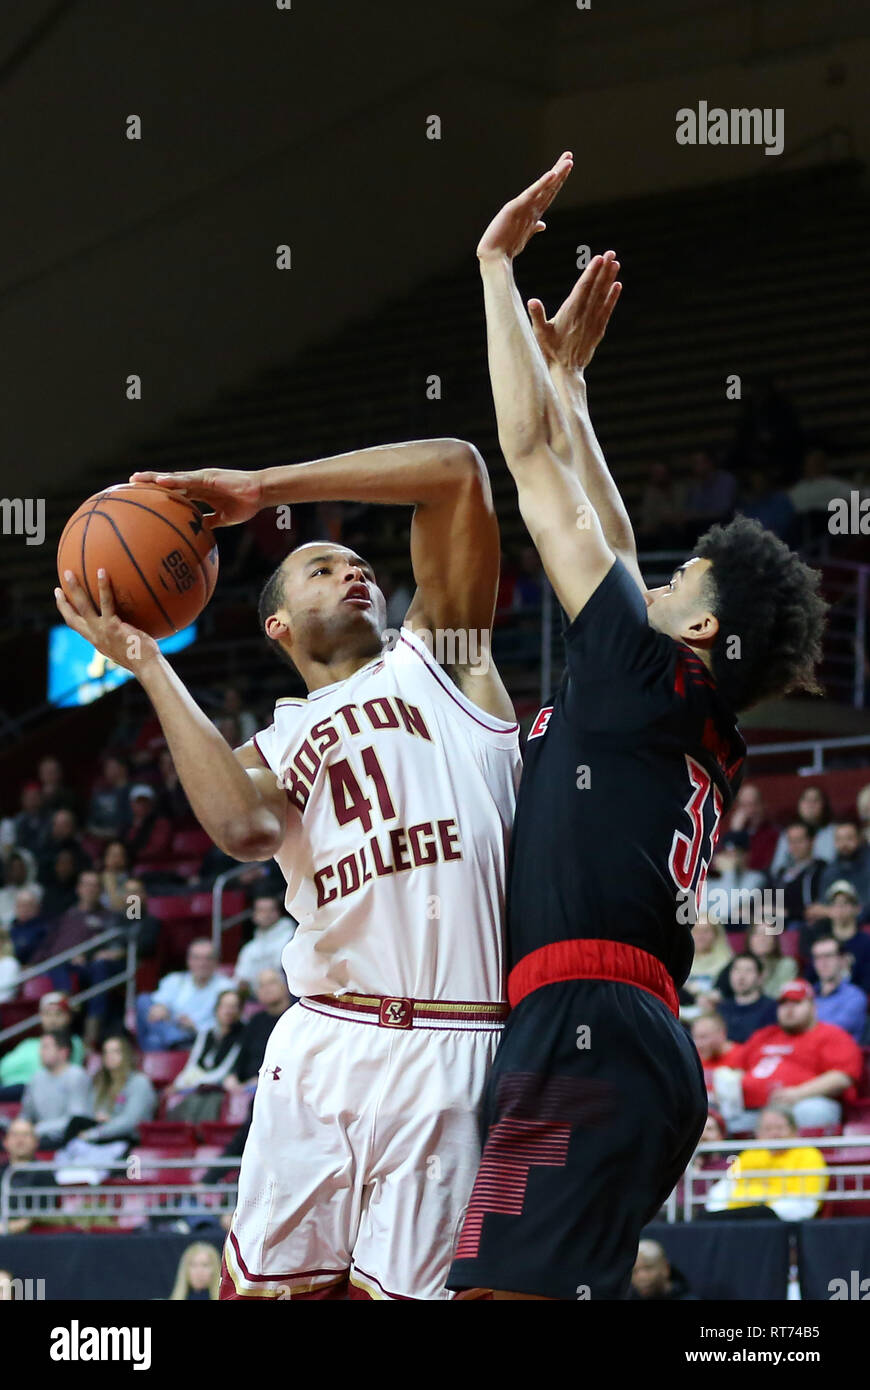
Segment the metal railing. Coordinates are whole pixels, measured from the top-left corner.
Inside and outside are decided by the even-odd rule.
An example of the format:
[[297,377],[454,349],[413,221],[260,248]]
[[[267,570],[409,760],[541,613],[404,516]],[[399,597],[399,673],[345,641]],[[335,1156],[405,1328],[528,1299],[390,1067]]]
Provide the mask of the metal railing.
[[870,734],[839,738],[823,739],[763,744],[753,744],[748,747],[748,754],[753,763],[767,756],[808,754],[811,758],[810,762],[796,770],[799,775],[815,775],[824,772],[824,756],[826,752],[834,751],[866,748],[870,755]]
[[[221,1215],[235,1210],[237,1187],[235,1182],[206,1183],[201,1180],[170,1182],[130,1176],[131,1162],[137,1157],[135,1149],[128,1159],[74,1164],[43,1161],[9,1165],[0,1175],[0,1233],[7,1233],[9,1221],[25,1220],[37,1224],[110,1225],[122,1222],[128,1227],[150,1221]],[[188,1177],[193,1172],[223,1167],[228,1173],[239,1168],[241,1160],[237,1157],[198,1158],[194,1155],[176,1158],[140,1159],[141,1169],[177,1170]],[[58,1169],[93,1173],[95,1167],[118,1176],[95,1183],[44,1185],[25,1186],[12,1178],[23,1173],[54,1174]]]
[[[137,966],[137,951],[135,922],[110,928],[79,944],[55,955],[21,972],[16,983],[16,990],[30,980],[48,975],[55,967],[87,954],[121,937],[125,947],[125,966],[117,974],[69,997],[67,1001],[73,1007],[125,983],[125,1012],[135,1007],[135,982]],[[28,1032],[39,1020],[39,1000],[34,1000],[34,1014],[0,1031],[0,1045]]]
[[217,960],[221,959],[221,943],[224,932],[250,916],[250,908],[246,905],[238,912],[227,917],[223,911],[223,896],[226,885],[243,876],[245,872],[250,870],[251,865],[247,862],[225,871],[216,878],[212,886],[212,942]]
[[[667,1222],[673,1223],[679,1220],[691,1222],[696,1209],[705,1207],[712,1185],[732,1175],[727,1168],[713,1169],[695,1165],[697,1160],[706,1156],[725,1157],[754,1150],[785,1150],[811,1147],[820,1150],[865,1150],[870,1155],[870,1136],[795,1136],[783,1140],[733,1139],[700,1144],[679,1183],[669,1197],[663,1209]],[[740,1170],[737,1181],[760,1179],[775,1185],[781,1179],[796,1178],[801,1179],[825,1177],[828,1182],[822,1192],[798,1192],[780,1193],[768,1200],[774,1201],[786,1196],[811,1198],[820,1204],[870,1199],[870,1157],[859,1161],[827,1164],[822,1168]],[[841,1179],[856,1179],[855,1188],[843,1188]],[[763,1198],[757,1198],[756,1205],[764,1204]]]

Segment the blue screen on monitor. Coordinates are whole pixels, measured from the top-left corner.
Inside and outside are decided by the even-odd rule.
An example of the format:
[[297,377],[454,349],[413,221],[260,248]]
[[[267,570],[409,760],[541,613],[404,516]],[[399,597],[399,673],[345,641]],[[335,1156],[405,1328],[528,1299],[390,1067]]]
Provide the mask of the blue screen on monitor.
[[[52,628],[49,633],[47,700],[58,707],[87,705],[131,678],[131,674],[106,658],[82,637],[67,626],[63,625]],[[196,636],[196,623],[159,641],[159,647],[166,653],[176,652],[192,644]]]

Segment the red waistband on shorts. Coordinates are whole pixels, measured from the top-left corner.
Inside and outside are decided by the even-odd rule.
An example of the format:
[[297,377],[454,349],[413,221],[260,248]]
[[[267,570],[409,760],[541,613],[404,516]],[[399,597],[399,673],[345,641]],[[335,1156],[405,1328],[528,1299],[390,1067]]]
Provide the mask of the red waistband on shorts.
[[679,1018],[679,1001],[673,981],[662,963],[648,952],[625,943],[602,939],[569,939],[546,945],[531,952],[520,961],[510,974],[508,982],[509,1001],[512,1008],[533,991],[547,984],[574,979],[596,979],[626,983],[645,990],[659,998],[675,1016]]
[[302,1006],[316,1012],[391,1029],[427,1028],[473,1030],[502,1027],[509,1012],[509,1004],[500,1002],[433,1000],[420,1000],[405,997],[343,994],[306,996],[299,1001]]

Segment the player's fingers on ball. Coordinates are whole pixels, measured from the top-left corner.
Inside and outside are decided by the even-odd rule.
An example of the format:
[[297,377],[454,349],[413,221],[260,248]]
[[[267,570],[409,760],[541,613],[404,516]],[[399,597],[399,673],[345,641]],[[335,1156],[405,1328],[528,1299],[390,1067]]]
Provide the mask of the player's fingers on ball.
[[66,599],[72,608],[82,617],[92,616],[95,610],[87,594],[72,570],[65,570],[64,575],[64,591]]
[[81,631],[81,623],[77,621],[78,615],[67,598],[64,592],[60,587],[56,587],[54,591],[55,601],[59,612],[68,626],[79,632]]
[[114,616],[116,611],[113,590],[107,573],[104,568],[99,568],[97,574],[101,616],[106,617]]

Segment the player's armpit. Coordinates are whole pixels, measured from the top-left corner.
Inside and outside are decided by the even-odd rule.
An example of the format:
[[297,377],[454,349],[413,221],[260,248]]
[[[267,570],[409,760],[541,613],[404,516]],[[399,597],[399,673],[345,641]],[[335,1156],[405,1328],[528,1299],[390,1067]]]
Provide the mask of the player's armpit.
[[605,539],[597,514],[585,494],[576,475],[551,449],[544,445],[518,460],[507,461],[517,484],[520,509],[524,522],[539,553],[547,576],[570,623],[583,608],[613,565],[616,556]]

